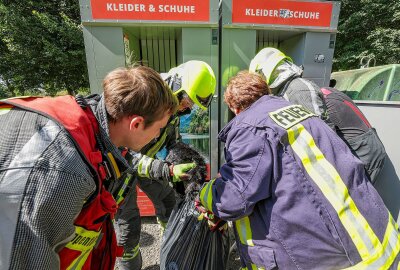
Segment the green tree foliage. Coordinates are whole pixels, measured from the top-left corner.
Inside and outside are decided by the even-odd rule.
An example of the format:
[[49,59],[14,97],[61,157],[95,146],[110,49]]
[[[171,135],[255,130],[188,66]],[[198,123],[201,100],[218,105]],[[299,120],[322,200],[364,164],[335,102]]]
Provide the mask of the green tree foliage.
[[337,40],[335,51],[334,70],[342,70],[359,68],[361,58],[364,56],[375,57],[376,65],[400,63],[400,1],[396,0],[342,0],[339,22]]
[[65,91],[71,94],[80,90],[88,88],[88,80],[82,31],[80,23],[79,3],[75,0],[3,0],[0,4],[0,95],[9,96],[32,94],[41,94],[54,95],[60,91]]
[[190,123],[187,131],[188,133],[201,134],[206,134],[208,133],[209,125],[209,117],[208,110],[206,111],[197,108],[194,112]]

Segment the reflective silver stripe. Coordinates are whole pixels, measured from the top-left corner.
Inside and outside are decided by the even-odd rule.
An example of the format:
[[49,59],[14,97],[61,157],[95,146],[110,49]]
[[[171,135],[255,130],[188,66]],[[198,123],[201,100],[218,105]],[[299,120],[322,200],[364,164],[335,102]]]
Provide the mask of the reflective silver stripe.
[[149,171],[151,164],[152,163],[154,159],[147,156],[142,156],[142,157],[139,162],[138,169],[138,175],[141,177],[149,177]]
[[1,227],[0,234],[0,269],[8,269],[10,262],[11,250],[21,203],[26,183],[29,177],[31,170],[38,159],[58,134],[60,131],[60,127],[52,121],[49,120],[46,125],[33,135],[11,162],[7,169],[3,179],[0,182],[0,213],[1,211],[0,220]]
[[[345,269],[350,270],[358,270],[365,269],[369,270],[384,269],[388,269],[392,265],[399,253],[400,249],[400,239],[398,231],[398,227],[388,211],[388,216],[389,220],[388,224],[381,247],[381,248],[376,251],[372,256],[352,267]],[[396,268],[399,269],[399,264]]]
[[356,205],[352,199],[348,191],[346,186],[334,167],[327,161],[322,153],[316,145],[312,137],[301,124],[299,124],[288,130],[289,141],[294,151],[300,158],[307,172],[311,178],[317,185],[336,211],[341,222],[353,241],[362,259],[364,260],[374,254],[381,245],[377,237],[366,220],[359,211]]
[[3,115],[9,112],[12,108],[0,108],[0,115]]
[[299,79],[307,86],[310,93],[311,99],[312,99],[312,103],[315,113],[320,116],[322,113],[318,105],[317,100],[318,98],[316,92],[313,90],[314,88],[309,81],[306,80],[302,78]]
[[254,244],[252,240],[252,233],[251,229],[250,222],[249,218],[246,216],[234,222],[240,240],[243,245],[252,246],[254,246]]

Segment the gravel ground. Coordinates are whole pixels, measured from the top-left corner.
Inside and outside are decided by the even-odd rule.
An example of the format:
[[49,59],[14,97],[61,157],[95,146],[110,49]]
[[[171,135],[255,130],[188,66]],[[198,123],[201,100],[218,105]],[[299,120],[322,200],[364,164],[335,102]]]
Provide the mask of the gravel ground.
[[[143,262],[142,269],[147,270],[159,270],[160,256],[160,250],[161,238],[160,229],[157,222],[155,217],[142,217],[142,226],[140,243]],[[240,269],[240,264],[239,257],[236,251],[231,254],[228,264],[227,270],[236,270]]]

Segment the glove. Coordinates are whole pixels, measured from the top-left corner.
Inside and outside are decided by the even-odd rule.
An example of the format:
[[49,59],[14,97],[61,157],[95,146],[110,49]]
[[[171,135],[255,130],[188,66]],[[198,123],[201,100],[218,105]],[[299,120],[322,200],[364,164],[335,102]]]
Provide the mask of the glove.
[[172,177],[172,181],[174,182],[185,181],[189,180],[191,178],[191,174],[187,172],[196,167],[196,164],[194,163],[183,163],[185,164],[181,164],[173,165],[175,164],[170,165],[170,173]]
[[198,198],[196,198],[195,201],[195,206],[196,210],[200,213],[200,215],[197,220],[201,220],[204,218],[206,219],[210,230],[214,232],[218,230],[222,233],[224,233],[227,228],[227,222],[219,218],[209,211],[203,206]]

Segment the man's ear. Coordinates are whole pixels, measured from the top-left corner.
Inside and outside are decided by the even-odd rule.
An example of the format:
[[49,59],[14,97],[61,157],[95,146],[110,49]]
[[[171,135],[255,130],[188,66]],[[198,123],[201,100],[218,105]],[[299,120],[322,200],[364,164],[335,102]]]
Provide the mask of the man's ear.
[[144,118],[141,116],[133,115],[135,116],[132,116],[130,120],[130,124],[129,126],[130,130],[136,130],[140,128],[142,124],[144,127]]

